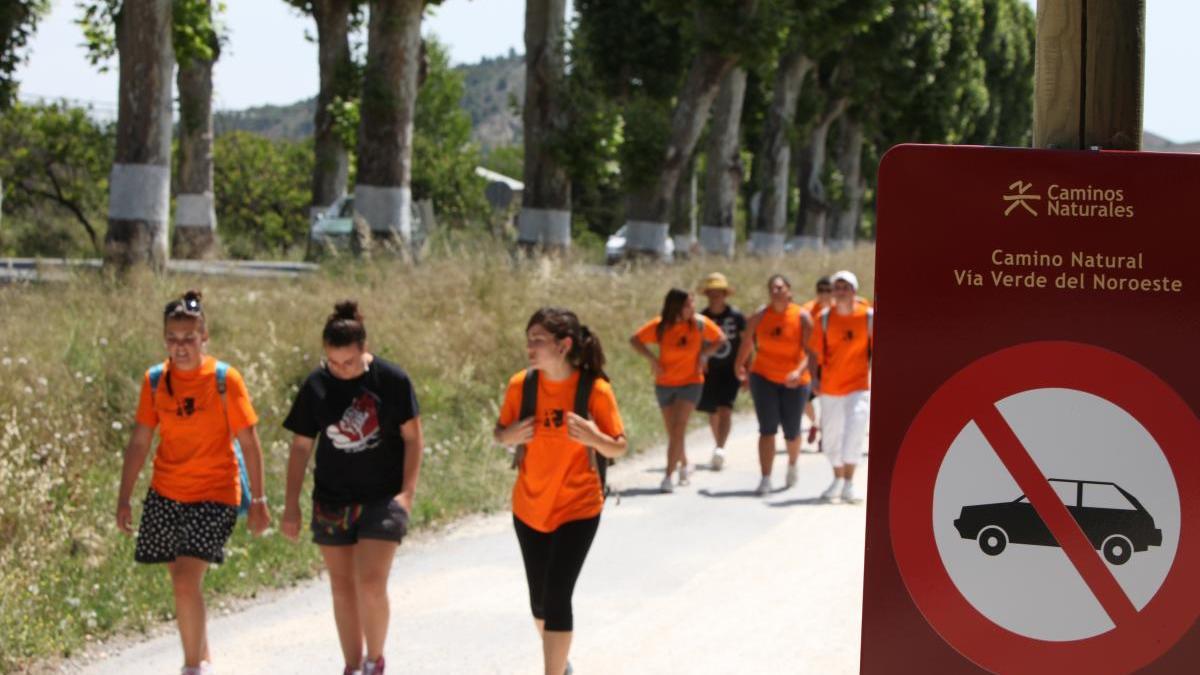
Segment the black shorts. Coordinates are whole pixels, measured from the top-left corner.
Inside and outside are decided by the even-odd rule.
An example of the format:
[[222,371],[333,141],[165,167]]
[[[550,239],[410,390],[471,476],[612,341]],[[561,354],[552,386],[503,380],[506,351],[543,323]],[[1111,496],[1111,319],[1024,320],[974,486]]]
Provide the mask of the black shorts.
[[324,546],[348,546],[356,544],[360,539],[372,539],[400,543],[407,532],[409,514],[393,498],[369,503],[338,506],[324,505],[314,502],[310,527],[313,543]]
[[792,440],[799,437],[801,417],[805,404],[808,400],[808,386],[803,386],[792,388],[769,380],[756,373],[750,375],[750,388],[760,429],[760,436],[774,436],[781,425],[786,440]]
[[189,503],[175,501],[164,497],[151,488],[145,499],[135,547],[135,561],[142,563],[163,563],[175,561],[177,557],[186,556],[218,564],[224,561],[224,548],[237,521],[237,507],[213,501]]
[[740,384],[732,370],[726,369],[714,370],[709,371],[706,375],[701,397],[696,407],[698,411],[709,413],[715,413],[719,407],[727,407],[732,408],[740,389]]

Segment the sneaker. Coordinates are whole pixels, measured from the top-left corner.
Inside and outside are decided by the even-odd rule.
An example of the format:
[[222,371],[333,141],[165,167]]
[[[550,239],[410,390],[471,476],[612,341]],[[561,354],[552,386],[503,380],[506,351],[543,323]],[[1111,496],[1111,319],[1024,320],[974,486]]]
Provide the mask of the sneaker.
[[680,466],[679,471],[678,485],[682,486],[686,486],[690,484],[689,475],[688,469],[686,464]]
[[755,492],[756,496],[765,496],[771,492],[771,481],[769,476],[763,476]]
[[787,488],[790,488],[796,484],[798,480],[798,467],[795,463],[788,466],[786,475],[785,484]]
[[711,470],[716,471],[720,471],[724,464],[725,459],[723,450],[720,448],[715,448],[710,464]]
[[853,482],[846,482],[841,492],[841,498],[844,503],[857,503],[859,500]]
[[377,660],[373,661],[368,660],[364,660],[362,674],[365,675],[383,675],[385,663],[384,662],[384,657],[380,656]]
[[830,501],[837,495],[839,487],[840,487],[841,479],[834,479],[834,481],[828,486],[826,490],[821,493],[820,498],[823,501]]
[[671,475],[666,475],[660,485],[660,488],[663,493],[672,493],[674,490],[674,486],[671,479]]
[[185,666],[180,671],[181,675],[203,675],[201,668],[199,666],[195,667],[189,667]]
[[570,662],[571,661],[568,661],[564,672],[564,675],[573,675],[573,668]]
[[200,671],[201,675],[215,675],[215,670],[209,661],[205,660],[200,662]]
[[346,666],[343,671],[343,675],[362,675],[362,671],[358,669],[354,669],[349,666]]

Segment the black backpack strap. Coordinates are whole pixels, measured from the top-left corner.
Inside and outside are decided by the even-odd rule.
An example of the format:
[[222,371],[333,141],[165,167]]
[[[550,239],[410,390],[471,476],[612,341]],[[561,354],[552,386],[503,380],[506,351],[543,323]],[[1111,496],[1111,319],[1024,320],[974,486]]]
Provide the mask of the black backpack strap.
[[[522,387],[522,391],[518,421],[527,419],[536,415],[538,384],[538,371],[531,368],[526,370]],[[522,443],[516,447],[512,462],[511,468],[518,469],[523,461],[527,447]]]
[[[589,407],[596,380],[596,374],[580,370],[580,376],[575,394],[574,411],[580,416],[586,419],[590,419]],[[607,468],[613,461],[609,458],[605,457],[589,447],[588,450],[589,462],[599,475],[602,487],[607,497]]]

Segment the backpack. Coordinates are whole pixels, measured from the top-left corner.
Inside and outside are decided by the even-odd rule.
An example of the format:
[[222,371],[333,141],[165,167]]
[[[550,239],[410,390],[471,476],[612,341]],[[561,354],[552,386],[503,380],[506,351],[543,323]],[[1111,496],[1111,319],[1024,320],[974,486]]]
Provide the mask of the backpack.
[[[229,365],[222,361],[218,361],[216,367],[216,374],[217,388],[220,398],[223,414],[232,443],[232,448],[238,463],[240,479],[240,502],[238,508],[238,513],[241,517],[247,514],[251,503],[251,494],[247,471],[243,454],[240,444],[233,434],[229,423],[226,392],[227,388],[227,376]],[[151,389],[152,401],[156,394],[159,383],[165,371],[165,365],[160,363],[150,368],[148,373]]]
[[[535,415],[536,411],[539,371],[527,368],[522,388],[520,411],[517,419],[523,420]],[[589,404],[596,378],[594,374],[580,371],[574,401],[574,412],[585,419],[590,419]],[[609,491],[606,478],[608,466],[614,463],[613,459],[605,457],[589,447],[588,452],[590,465],[598,473],[605,498],[607,498]],[[512,468],[518,468],[523,460],[526,451],[525,444],[517,446],[512,463]]]
[[[820,319],[823,339],[822,343],[825,361],[828,362],[828,340],[826,336],[828,332],[829,318],[832,306],[823,310],[820,315]],[[869,366],[872,360],[873,344],[873,317],[874,311],[872,307],[868,307],[866,315],[867,321],[867,359]]]

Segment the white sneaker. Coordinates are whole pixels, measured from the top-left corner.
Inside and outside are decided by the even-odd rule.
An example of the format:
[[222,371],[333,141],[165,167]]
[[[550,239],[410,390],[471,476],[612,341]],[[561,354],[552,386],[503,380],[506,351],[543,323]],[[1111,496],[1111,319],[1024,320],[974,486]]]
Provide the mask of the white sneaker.
[[798,467],[795,463],[788,466],[786,475],[785,484],[787,488],[790,488],[796,484],[798,480]]
[[200,662],[200,671],[201,675],[215,675],[215,670],[209,661],[205,660]]
[[671,475],[666,475],[661,483],[660,488],[663,493],[672,493],[674,490],[674,486],[671,479]]
[[690,484],[688,468],[686,464],[682,464],[679,468],[679,472],[678,485],[682,486],[686,486]]
[[830,501],[837,495],[841,483],[841,479],[834,479],[834,481],[828,486],[826,490],[821,493],[820,499],[824,501]]
[[720,471],[724,464],[725,459],[723,449],[717,447],[714,451],[710,464],[711,470],[716,471]]
[[763,476],[755,492],[756,496],[765,496],[769,494],[771,490],[771,481],[769,476]]
[[859,500],[853,482],[846,482],[841,492],[841,498],[844,503],[857,503]]

